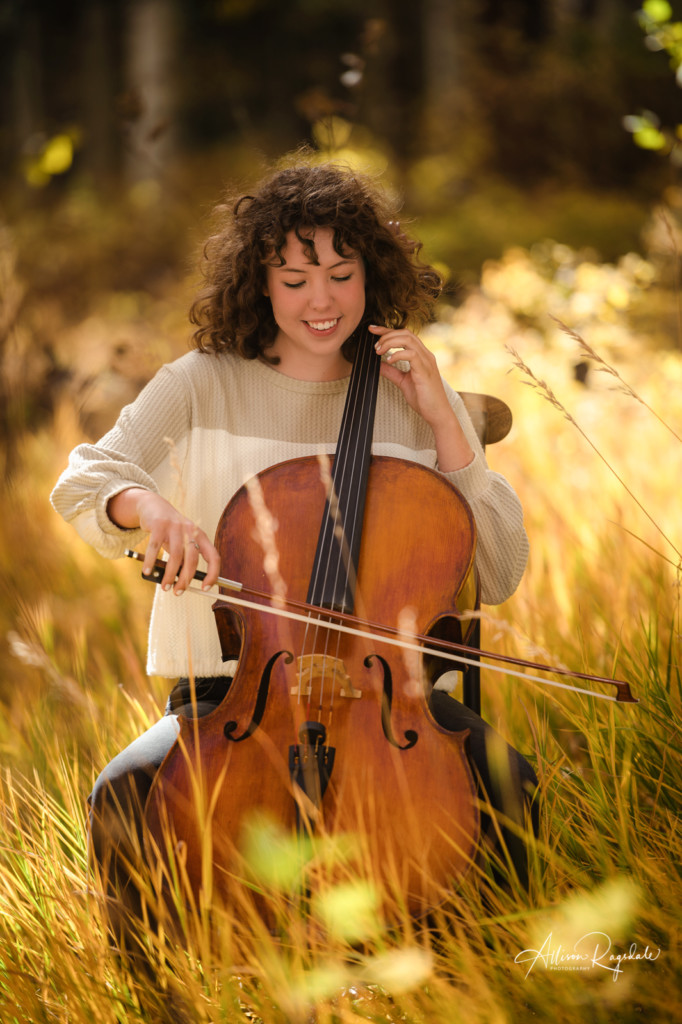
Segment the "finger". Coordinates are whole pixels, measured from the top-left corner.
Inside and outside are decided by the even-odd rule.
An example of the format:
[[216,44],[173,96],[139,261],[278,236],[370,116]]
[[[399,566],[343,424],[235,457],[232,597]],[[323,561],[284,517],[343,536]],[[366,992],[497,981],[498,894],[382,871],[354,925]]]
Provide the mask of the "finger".
[[419,338],[407,329],[391,330],[381,327],[382,335],[375,344],[375,350],[379,354],[393,360],[414,358],[423,351],[428,351]]
[[[174,591],[178,596],[188,587],[196,575],[199,558],[201,554],[211,568],[213,573],[209,576],[208,588],[217,580],[219,569],[219,556],[208,536],[193,523],[188,520],[185,524],[183,564]],[[208,589],[205,585],[203,589]]]
[[390,363],[395,362],[405,362],[412,366],[416,361],[416,354],[413,348],[406,345],[399,347],[393,344],[385,354],[385,361]]
[[[188,538],[194,528],[192,524],[187,521],[177,520],[166,521],[159,525],[165,527],[164,533],[163,546],[167,554],[166,567],[161,583],[162,589],[167,591],[173,588],[176,594],[184,591],[196,566],[196,551],[193,559],[186,546]],[[185,570],[182,581],[178,580],[184,568]]]
[[144,562],[142,569],[142,574],[146,576],[150,575],[155,565],[156,560],[160,557],[160,546],[154,544],[150,535],[145,553]]
[[166,569],[163,577],[161,581],[161,586],[164,591],[168,591],[177,586],[177,579],[184,561],[184,547],[181,542],[179,545],[176,539],[172,539],[164,546],[168,556],[166,560]]
[[385,338],[376,343],[375,350],[378,354],[386,359],[396,358],[398,353],[407,351],[407,347],[405,339],[392,338]]
[[162,558],[163,551],[168,551],[170,555],[172,545],[166,541],[166,531],[160,526],[151,530],[147,547],[145,554],[145,559],[142,572],[147,576],[151,573],[155,565],[156,561],[163,561],[167,566],[160,584],[166,589],[169,589],[164,585],[173,581],[174,577],[174,571],[172,575],[168,568],[168,562]]
[[370,325],[369,329],[372,333],[377,335],[378,339],[375,347],[382,347],[389,343],[395,338],[411,336],[411,332],[404,328],[392,328],[375,325]]
[[193,538],[185,536],[183,548],[182,561],[173,587],[173,591],[176,596],[181,596],[190,584],[193,578],[197,568],[199,551],[199,546]]
[[185,547],[183,563],[173,592],[179,596],[189,586],[192,580],[196,578],[199,555],[203,557],[207,564],[207,568],[202,583],[202,589],[207,590],[217,582],[220,570],[220,555],[205,533],[192,524],[190,533],[185,539]]
[[403,371],[399,367],[391,365],[385,361],[381,363],[380,370],[380,374],[397,386],[401,388],[409,372]]
[[207,590],[217,582],[220,572],[220,553],[204,534],[205,542],[201,546],[203,556],[207,563],[207,567],[205,579],[202,583],[202,589]]
[[400,348],[394,345],[384,358],[386,363],[402,362],[408,363],[414,377],[424,381],[440,379],[437,363],[433,355],[416,337],[414,340],[406,343]]
[[376,325],[370,325],[369,330],[379,336],[375,344],[375,349],[378,353],[382,354],[398,344],[404,343],[405,337],[410,333],[402,329],[398,329],[383,327]]

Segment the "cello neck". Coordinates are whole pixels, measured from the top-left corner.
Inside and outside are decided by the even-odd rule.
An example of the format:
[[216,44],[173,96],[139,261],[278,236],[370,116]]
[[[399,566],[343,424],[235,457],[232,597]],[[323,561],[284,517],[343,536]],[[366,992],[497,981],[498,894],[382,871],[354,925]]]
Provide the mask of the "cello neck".
[[350,379],[328,493],[322,520],[307,600],[309,604],[349,613],[353,611],[355,582],[359,557],[368,473],[381,360],[374,347],[374,338],[363,324],[359,329],[359,341]]

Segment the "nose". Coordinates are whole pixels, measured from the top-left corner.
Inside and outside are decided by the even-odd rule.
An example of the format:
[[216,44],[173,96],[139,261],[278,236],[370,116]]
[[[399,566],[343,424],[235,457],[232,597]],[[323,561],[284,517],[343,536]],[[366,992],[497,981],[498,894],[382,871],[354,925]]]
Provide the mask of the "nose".
[[322,311],[327,310],[330,306],[332,301],[330,288],[327,280],[314,280],[312,284],[309,300],[311,309],[318,311]]

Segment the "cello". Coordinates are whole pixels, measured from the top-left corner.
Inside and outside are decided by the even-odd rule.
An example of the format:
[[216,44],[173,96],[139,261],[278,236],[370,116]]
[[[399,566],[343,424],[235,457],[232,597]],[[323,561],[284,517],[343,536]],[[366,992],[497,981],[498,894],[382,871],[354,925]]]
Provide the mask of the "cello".
[[[380,364],[370,332],[360,331],[334,462],[310,456],[291,460],[261,472],[234,495],[221,516],[215,539],[223,569],[257,596],[248,609],[216,601],[214,608],[224,661],[238,661],[234,678],[220,706],[200,719],[180,719],[180,734],[156,775],[144,812],[150,846],[171,871],[176,857],[196,905],[233,898],[239,841],[256,810],[292,833],[361,836],[371,877],[414,916],[428,912],[469,868],[477,853],[479,826],[476,786],[465,751],[467,732],[452,733],[437,724],[428,707],[428,692],[444,665],[436,653],[396,647],[387,634],[406,632],[444,642],[465,642],[460,616],[477,605],[478,591],[474,561],[476,534],[472,511],[457,490],[437,472],[413,462],[370,455]],[[337,617],[386,626],[386,639],[367,626],[340,633]],[[294,618],[270,614],[289,601],[307,610]],[[414,541],[408,524],[419,522],[421,540]]]

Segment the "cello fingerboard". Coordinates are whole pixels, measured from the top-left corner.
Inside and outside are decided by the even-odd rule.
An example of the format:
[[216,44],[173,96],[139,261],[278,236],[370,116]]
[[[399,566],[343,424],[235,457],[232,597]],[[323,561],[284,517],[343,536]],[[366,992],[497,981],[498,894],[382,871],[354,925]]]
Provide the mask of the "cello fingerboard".
[[359,556],[381,360],[374,347],[374,337],[363,326],[350,379],[342,420],[338,444],[331,475],[331,481],[324,511],[307,599],[308,603],[342,612],[352,612]]

